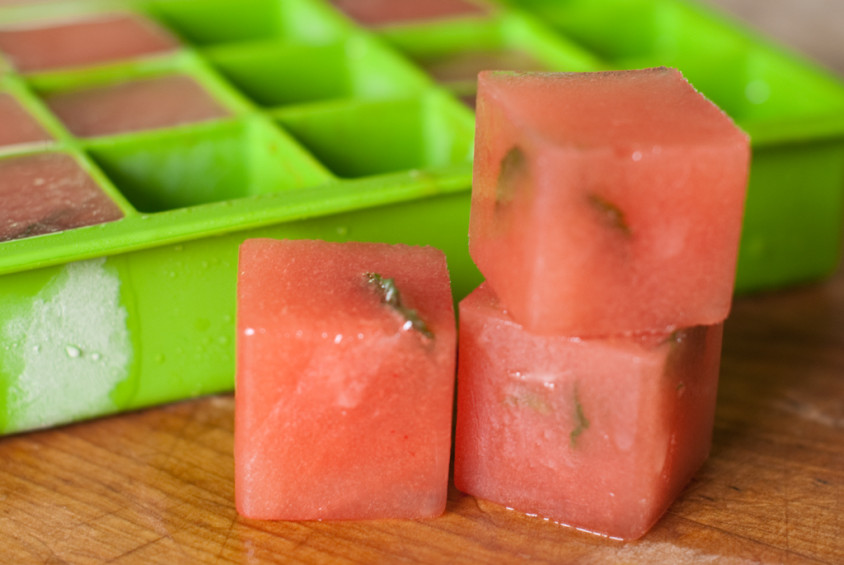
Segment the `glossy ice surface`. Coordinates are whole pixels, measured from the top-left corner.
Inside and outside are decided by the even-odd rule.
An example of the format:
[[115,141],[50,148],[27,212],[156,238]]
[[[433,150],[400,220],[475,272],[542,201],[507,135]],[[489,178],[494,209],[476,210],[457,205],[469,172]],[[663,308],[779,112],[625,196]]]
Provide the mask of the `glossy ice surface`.
[[586,336],[720,323],[730,308],[750,155],[747,138],[724,113],[698,93],[675,70],[660,68],[651,70],[593,73],[533,73],[487,72],[480,74],[469,248],[475,263],[516,320],[535,332]]
[[230,113],[213,99],[209,93],[191,77],[176,74],[136,80],[54,94],[47,97],[46,102],[72,133],[78,136],[87,137],[153,129],[226,117]]
[[607,536],[631,540],[642,536],[660,517],[706,459],[710,448],[717,388],[722,325],[702,326],[667,333],[596,339],[533,335],[507,315],[486,283],[461,302],[457,414],[454,481],[457,489],[520,511]]
[[58,153],[42,153],[28,155],[7,157],[0,160],[0,241],[28,237],[122,219],[123,214],[118,207],[97,185],[70,155]]
[[169,33],[147,18],[136,14],[116,12],[75,18],[40,21],[30,24],[0,24],[0,50],[7,55],[16,69],[25,73],[91,65],[112,62],[173,51],[179,47],[177,40]]
[[11,94],[0,93],[0,147],[28,143],[51,140],[51,137]]
[[[434,517],[444,512],[448,479],[456,338],[453,306],[444,254],[434,248],[381,244],[257,239],[241,245],[238,284],[235,455],[236,500],[239,513],[250,518],[295,520]],[[394,280],[401,308],[396,307],[372,279],[372,273]]]

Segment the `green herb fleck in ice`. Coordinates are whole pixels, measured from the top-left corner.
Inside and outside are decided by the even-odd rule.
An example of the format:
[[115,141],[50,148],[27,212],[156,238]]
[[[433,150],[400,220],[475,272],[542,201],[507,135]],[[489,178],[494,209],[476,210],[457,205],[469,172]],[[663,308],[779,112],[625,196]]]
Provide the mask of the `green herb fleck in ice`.
[[631,231],[623,212],[619,207],[601,196],[591,192],[588,196],[588,202],[594,209],[600,213],[606,223],[614,229],[618,230],[624,235],[630,237]]
[[497,205],[505,205],[512,201],[515,195],[518,179],[526,173],[527,165],[527,160],[525,155],[519,146],[513,146],[505,155],[501,161],[499,174],[496,186],[495,200]]
[[386,278],[377,273],[366,273],[365,277],[368,284],[375,288],[380,297],[381,301],[389,306],[402,316],[405,320],[404,329],[413,329],[419,332],[428,338],[433,339],[433,334],[415,310],[407,307],[402,303],[401,296],[393,278]]
[[575,448],[576,446],[578,438],[585,430],[589,428],[590,424],[584,413],[584,410],[579,397],[579,393],[577,387],[575,387],[574,394],[575,422],[575,426],[570,435],[570,445]]

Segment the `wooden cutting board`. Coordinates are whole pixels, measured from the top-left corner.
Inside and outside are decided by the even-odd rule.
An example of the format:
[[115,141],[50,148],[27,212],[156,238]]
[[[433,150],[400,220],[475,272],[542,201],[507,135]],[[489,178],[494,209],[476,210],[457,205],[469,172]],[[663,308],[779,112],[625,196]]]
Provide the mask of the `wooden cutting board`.
[[667,514],[642,541],[624,544],[571,530],[451,491],[446,515],[434,520],[319,523],[259,522],[240,518],[233,507],[233,398],[221,396],[0,440],[0,553],[6,563],[161,563],[232,562],[375,563],[382,562],[463,563],[540,562],[619,563],[844,563],[844,271],[826,284],[738,300],[727,324],[713,450],[710,459]]
[[[844,271],[825,283],[738,300],[727,323],[713,449],[708,462],[660,522],[642,541],[624,544],[571,530],[451,491],[446,515],[434,520],[319,523],[258,522],[239,518],[233,506],[232,396],[214,397],[42,432],[0,438],[0,563],[395,563],[775,563],[844,563]],[[798,22],[786,38],[844,74],[844,36],[819,33],[805,21],[837,21],[842,30],[844,3],[837,0],[711,0],[777,32],[783,21]]]

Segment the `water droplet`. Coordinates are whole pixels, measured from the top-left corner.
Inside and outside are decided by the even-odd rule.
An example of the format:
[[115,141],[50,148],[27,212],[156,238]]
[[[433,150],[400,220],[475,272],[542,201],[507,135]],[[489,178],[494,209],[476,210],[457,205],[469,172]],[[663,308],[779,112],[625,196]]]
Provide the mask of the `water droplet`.
[[92,360],[97,361],[99,361],[101,358],[101,354],[97,352],[94,352],[91,356]]
[[761,104],[767,101],[770,96],[770,86],[764,80],[755,80],[747,83],[745,90],[745,95],[748,100],[749,101],[754,104]]
[[65,349],[68,356],[72,358],[79,358],[82,354],[82,350],[78,347],[74,345],[67,345]]
[[632,154],[632,160],[637,162],[641,161],[643,154],[639,151],[634,151]]
[[41,348],[41,346],[39,345],[35,345],[32,347],[32,351],[36,353],[40,352]]
[[255,332],[254,328],[247,328],[244,330],[244,334],[247,336],[251,336],[255,334]]
[[343,335],[341,334],[336,334],[334,338],[334,342],[335,344],[339,344],[343,339]]

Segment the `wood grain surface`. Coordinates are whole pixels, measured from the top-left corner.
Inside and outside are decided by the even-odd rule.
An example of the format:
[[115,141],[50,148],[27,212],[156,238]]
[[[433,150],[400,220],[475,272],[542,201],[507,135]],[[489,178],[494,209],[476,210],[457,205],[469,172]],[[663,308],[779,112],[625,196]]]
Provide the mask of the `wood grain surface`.
[[[805,287],[737,299],[726,329],[713,449],[710,459],[656,527],[641,541],[623,544],[574,531],[451,491],[446,515],[432,521],[303,522],[252,522],[238,516],[233,505],[232,396],[218,396],[36,433],[0,438],[0,563],[452,563],[821,563],[844,564],[844,270],[830,280]],[[800,22],[838,18],[836,30],[844,30],[841,0],[711,0],[763,27],[777,21]],[[844,38],[828,37],[816,55],[830,68],[844,73]],[[798,30],[809,52],[818,32],[810,26]],[[829,12],[806,14],[825,4]]]

